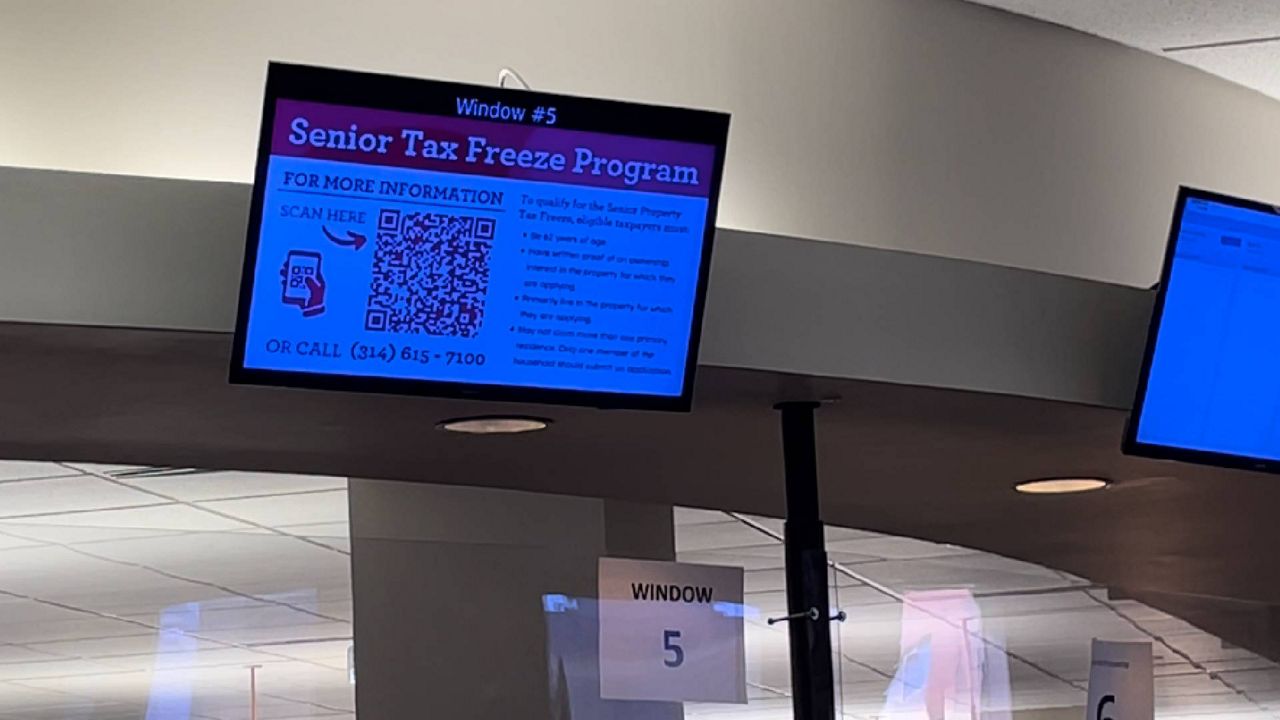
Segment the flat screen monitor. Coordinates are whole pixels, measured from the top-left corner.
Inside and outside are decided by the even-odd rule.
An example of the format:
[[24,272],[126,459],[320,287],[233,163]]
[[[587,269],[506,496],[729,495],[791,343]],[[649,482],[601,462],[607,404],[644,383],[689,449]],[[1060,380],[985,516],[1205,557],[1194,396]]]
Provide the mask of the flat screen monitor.
[[1178,197],[1137,396],[1125,440],[1126,453],[1231,467],[1276,471],[1280,466],[1280,209],[1267,204],[1184,188]]
[[687,410],[690,406],[728,127],[726,114],[273,63],[268,72],[231,373],[232,382],[644,409]]

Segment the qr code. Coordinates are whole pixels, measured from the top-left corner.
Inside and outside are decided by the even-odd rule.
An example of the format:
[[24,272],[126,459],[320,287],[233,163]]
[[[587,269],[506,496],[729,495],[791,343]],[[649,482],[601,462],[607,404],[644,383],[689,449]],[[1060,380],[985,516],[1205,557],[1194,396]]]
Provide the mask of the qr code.
[[425,212],[404,212],[394,209],[382,209],[379,214],[372,278],[365,319],[366,330],[457,337],[475,337],[482,325],[490,272],[490,259],[496,221],[488,218]]

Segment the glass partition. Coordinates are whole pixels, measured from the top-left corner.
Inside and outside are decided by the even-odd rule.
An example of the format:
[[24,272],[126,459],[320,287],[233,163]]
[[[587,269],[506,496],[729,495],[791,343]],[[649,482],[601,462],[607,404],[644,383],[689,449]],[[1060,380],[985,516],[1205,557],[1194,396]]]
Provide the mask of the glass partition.
[[[494,490],[272,474],[52,463],[0,462],[0,720],[207,720],[355,718],[358,692],[365,720],[408,716],[395,704],[402,700],[450,717],[490,717],[512,697],[536,698],[519,716],[560,720],[703,718],[718,720],[789,720],[792,716],[787,622],[768,623],[786,614],[782,521],[725,512],[648,506]],[[1157,718],[1272,718],[1280,701],[1280,667],[1159,610],[1061,572],[964,548],[829,526],[831,606],[847,616],[831,625],[839,717],[871,720],[961,718],[1008,720],[1083,717],[1092,638],[1151,642],[1154,650]],[[602,555],[659,558],[742,570],[746,704],[608,700],[601,695],[597,562]],[[361,607],[353,607],[352,555]],[[359,676],[354,627],[362,627]]]

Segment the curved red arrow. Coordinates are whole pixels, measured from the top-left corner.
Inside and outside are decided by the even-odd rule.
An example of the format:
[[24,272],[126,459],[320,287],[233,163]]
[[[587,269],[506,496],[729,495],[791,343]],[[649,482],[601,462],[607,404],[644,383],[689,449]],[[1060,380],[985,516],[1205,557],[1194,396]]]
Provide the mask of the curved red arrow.
[[340,246],[347,247],[353,247],[357,252],[367,243],[367,237],[363,234],[348,230],[346,238],[337,236],[328,230],[327,227],[322,226],[322,230],[329,240]]

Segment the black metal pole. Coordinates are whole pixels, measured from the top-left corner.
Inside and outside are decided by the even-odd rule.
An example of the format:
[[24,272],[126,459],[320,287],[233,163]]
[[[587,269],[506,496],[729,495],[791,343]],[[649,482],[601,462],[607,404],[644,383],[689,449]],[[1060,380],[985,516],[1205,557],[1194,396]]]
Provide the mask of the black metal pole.
[[819,402],[787,402],[776,405],[781,414],[787,509],[785,528],[785,549],[786,575],[794,716],[798,720],[834,720],[835,715],[828,587],[828,570],[823,527],[819,514],[815,422],[814,414]]

